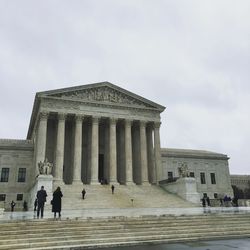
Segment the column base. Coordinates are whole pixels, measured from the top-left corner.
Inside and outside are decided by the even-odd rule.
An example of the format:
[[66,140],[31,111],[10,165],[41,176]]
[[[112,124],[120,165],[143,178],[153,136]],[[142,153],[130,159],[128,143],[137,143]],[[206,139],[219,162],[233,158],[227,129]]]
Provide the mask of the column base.
[[147,181],[145,181],[140,184],[143,186],[151,186],[151,184]]
[[83,182],[80,180],[73,180],[72,185],[83,185]]
[[53,187],[54,191],[57,187],[60,187],[62,189],[65,185],[64,181],[62,180],[53,180]]
[[98,181],[94,181],[94,180],[90,182],[90,185],[100,185],[102,184]]
[[128,183],[127,181],[125,185],[128,186],[135,186],[137,184],[131,181],[128,181]]

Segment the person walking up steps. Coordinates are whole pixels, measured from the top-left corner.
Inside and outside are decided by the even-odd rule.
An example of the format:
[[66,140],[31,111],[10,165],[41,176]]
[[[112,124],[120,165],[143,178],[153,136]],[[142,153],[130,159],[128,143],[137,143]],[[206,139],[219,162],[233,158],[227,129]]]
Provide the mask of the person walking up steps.
[[114,189],[115,189],[114,185],[111,186],[112,194],[114,194]]
[[56,213],[60,214],[59,215],[59,218],[61,218],[61,200],[63,196],[62,192],[61,191],[60,187],[56,187],[58,188],[54,191],[53,196],[53,198],[51,202],[52,204],[52,212],[54,212],[54,220],[56,217]]
[[38,219],[41,211],[41,218],[43,218],[44,208],[44,203],[45,205],[47,194],[45,189],[44,191],[44,186],[41,186],[41,188],[37,193],[37,205],[38,203],[37,212],[37,217]]
[[12,202],[10,203],[11,207],[11,212],[15,211],[14,210],[14,208],[16,204],[12,199]]
[[82,199],[85,199],[86,190],[83,188],[82,193]]

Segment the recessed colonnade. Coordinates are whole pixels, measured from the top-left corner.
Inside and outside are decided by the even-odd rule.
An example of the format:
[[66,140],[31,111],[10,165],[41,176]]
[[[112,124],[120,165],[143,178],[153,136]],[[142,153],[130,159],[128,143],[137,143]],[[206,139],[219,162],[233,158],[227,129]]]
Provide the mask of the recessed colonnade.
[[35,140],[35,159],[36,167],[38,162],[43,161],[47,158],[54,165],[53,170],[53,176],[55,181],[63,182],[67,184],[77,183],[94,184],[104,181],[106,183],[118,183],[127,185],[134,184],[156,184],[159,179],[161,173],[160,144],[160,135],[159,130],[160,126],[160,122],[140,120],[124,119],[112,117],[102,117],[66,114],[62,113],[52,114],[48,112],[40,112],[37,124],[37,132]]

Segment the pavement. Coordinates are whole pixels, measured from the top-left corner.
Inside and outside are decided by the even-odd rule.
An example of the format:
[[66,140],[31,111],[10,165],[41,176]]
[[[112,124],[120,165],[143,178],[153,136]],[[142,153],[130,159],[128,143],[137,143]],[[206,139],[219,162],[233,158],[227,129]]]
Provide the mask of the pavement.
[[104,248],[98,248],[98,250],[192,250],[233,250],[231,249],[240,250],[249,250],[250,248],[250,238],[245,238],[247,239],[224,240],[212,241],[204,241],[192,242],[184,243],[168,244],[150,245],[132,246],[120,247],[108,248],[102,249]]
[[[125,217],[153,216],[171,215],[175,216],[188,215],[212,214],[239,213],[250,213],[250,207],[205,207],[207,208],[199,207],[193,208],[111,208],[103,208],[95,209],[97,208],[90,209],[90,208],[75,210],[74,209],[68,210],[62,210],[61,214],[63,219],[69,219],[84,218],[82,219],[91,218],[99,218],[116,217],[120,216]],[[4,212],[0,213],[0,221],[17,220],[31,220],[36,219],[36,212],[32,211],[22,212],[17,212]],[[44,210],[44,219],[49,219],[53,218],[53,213],[49,210]]]

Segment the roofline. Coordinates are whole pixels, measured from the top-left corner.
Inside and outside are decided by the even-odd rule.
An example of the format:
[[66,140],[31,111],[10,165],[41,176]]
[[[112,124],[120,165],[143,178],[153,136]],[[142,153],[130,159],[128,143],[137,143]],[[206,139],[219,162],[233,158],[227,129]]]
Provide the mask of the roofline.
[[100,82],[82,85],[57,89],[39,92],[36,93],[33,105],[32,113],[31,116],[28,130],[26,139],[31,139],[32,133],[35,123],[36,115],[39,109],[40,103],[41,98],[45,98],[49,95],[53,95],[54,94],[75,91],[83,88],[86,89],[95,87],[108,86],[112,88],[127,94],[127,95],[135,97],[144,102],[146,102],[158,108],[160,112],[164,111],[166,107],[163,106],[149,100],[143,97],[129,91],[118,86],[107,81],[103,81],[105,82]]
[[210,151],[203,150],[185,149],[166,148],[161,148],[161,155],[163,156],[177,158],[187,158],[206,159],[221,159],[228,160],[230,159],[227,155]]
[[147,102],[153,105],[153,106],[157,106],[162,113],[164,111],[166,107],[163,106],[152,101],[134,93],[118,86],[107,81],[103,81],[105,82],[90,83],[92,84],[77,85],[77,86],[63,88],[52,90],[45,91],[36,93],[38,97],[46,95],[51,95],[59,93],[69,92],[72,91],[76,91],[83,88],[85,89],[97,87],[108,86],[119,91],[124,92],[130,96],[131,96],[135,97],[144,102]]

